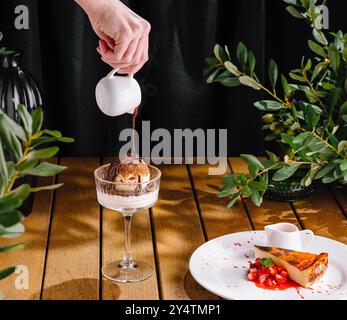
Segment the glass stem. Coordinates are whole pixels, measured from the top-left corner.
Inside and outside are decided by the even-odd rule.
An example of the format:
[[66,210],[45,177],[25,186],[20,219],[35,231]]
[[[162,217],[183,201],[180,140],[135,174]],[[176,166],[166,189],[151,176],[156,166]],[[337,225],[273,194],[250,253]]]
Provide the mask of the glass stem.
[[128,214],[124,214],[124,218],[125,236],[125,253],[122,260],[121,265],[121,267],[134,267],[135,265],[132,255],[131,248],[131,230],[133,213],[126,213]]

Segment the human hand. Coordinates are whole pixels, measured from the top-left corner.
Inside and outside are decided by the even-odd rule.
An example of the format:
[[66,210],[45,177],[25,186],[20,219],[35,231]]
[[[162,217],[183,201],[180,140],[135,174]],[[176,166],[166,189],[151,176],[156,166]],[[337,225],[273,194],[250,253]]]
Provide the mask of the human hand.
[[150,24],[127,7],[119,0],[75,0],[87,13],[94,30],[99,37],[99,46],[97,50],[100,54],[103,61],[111,66],[115,69],[119,69],[119,73],[128,74],[134,74],[139,71],[148,60],[149,38]]

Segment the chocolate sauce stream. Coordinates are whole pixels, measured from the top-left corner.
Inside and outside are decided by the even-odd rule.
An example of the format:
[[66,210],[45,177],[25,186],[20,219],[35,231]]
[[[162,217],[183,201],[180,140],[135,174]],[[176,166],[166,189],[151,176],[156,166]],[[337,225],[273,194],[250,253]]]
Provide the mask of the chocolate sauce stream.
[[136,119],[138,115],[139,107],[136,107],[133,113],[132,118],[132,144],[133,154],[136,154],[135,143],[135,131],[136,123]]

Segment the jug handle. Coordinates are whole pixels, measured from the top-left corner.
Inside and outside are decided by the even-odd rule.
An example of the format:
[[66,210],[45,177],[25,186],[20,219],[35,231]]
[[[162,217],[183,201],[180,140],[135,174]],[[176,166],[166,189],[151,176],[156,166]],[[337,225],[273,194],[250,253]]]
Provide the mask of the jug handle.
[[[115,69],[110,72],[107,76],[108,79],[109,77],[109,79],[113,77],[119,70],[119,68],[117,69]],[[134,76],[133,74],[129,74],[127,77],[129,78],[133,78]]]

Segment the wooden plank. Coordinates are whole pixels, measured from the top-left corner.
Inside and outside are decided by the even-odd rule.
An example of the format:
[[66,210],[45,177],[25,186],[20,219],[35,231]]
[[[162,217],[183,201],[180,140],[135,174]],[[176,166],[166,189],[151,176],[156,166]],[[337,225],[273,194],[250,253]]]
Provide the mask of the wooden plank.
[[204,243],[204,237],[192,190],[185,165],[173,165],[171,166],[162,166],[162,179],[159,200],[156,206],[152,209],[155,234],[157,258],[159,270],[160,280],[161,295],[163,299],[219,299],[218,297],[208,292],[197,284],[193,279],[189,272],[189,260],[191,255],[197,247]]
[[[9,240],[1,239],[1,245],[22,242],[27,242],[31,245],[24,250],[11,253],[2,254],[1,268],[12,266],[25,266],[28,271],[28,289],[17,289],[15,286],[15,278],[25,276],[25,271],[20,274],[14,274],[0,282],[0,289],[4,294],[5,299],[12,300],[20,300],[39,299],[40,297],[43,275],[46,253],[46,247],[48,236],[53,195],[53,191],[46,191],[35,194],[31,214],[23,221],[26,231],[21,237]],[[42,186],[54,184],[55,177],[46,177],[44,178],[38,178],[37,186]],[[57,163],[57,158],[46,162]]]
[[[293,223],[300,227],[300,225],[292,208],[289,203],[283,202],[277,202],[264,199],[262,206],[259,208],[255,206],[249,198],[245,198],[244,200],[254,226],[258,230],[262,230],[267,225],[282,222],[286,222]],[[240,158],[230,158],[229,161],[232,168],[233,172],[248,172],[247,166],[245,162]]]
[[60,189],[56,191],[55,202],[53,207],[51,229],[48,248],[44,284],[43,299],[50,300],[71,299],[78,300],[99,299],[99,293],[100,253],[99,249],[100,241],[99,229],[100,223],[100,211],[96,196],[93,172],[99,165],[99,159],[93,158],[65,158],[61,160],[61,164],[69,168],[58,177],[58,181],[66,184]]
[[333,195],[335,199],[346,216],[347,216],[347,186],[344,186],[336,184],[337,185],[332,185],[328,187],[330,191]]
[[[222,176],[210,175],[207,173],[211,165],[191,165],[190,168],[192,180],[195,190],[199,206],[201,217],[202,217],[208,240],[231,233],[251,230],[252,228],[243,204],[241,200],[238,201],[233,208],[229,209],[227,207],[228,199],[217,197],[219,191],[222,186],[221,180]],[[230,170],[229,167],[226,174],[230,174]]]
[[[132,251],[135,259],[145,261],[153,266],[155,273],[151,278],[143,282],[128,284],[115,284],[105,279],[102,280],[102,299],[107,300],[113,300],[117,299],[122,300],[159,300],[159,294],[156,270],[151,230],[151,224],[149,210],[144,210],[135,214],[133,218],[132,237]],[[115,260],[118,260],[122,257],[124,248],[124,225],[123,218],[121,214],[107,209],[103,209],[102,236],[102,264]],[[105,163],[110,162],[107,158]]]
[[331,195],[328,191],[325,186],[320,186],[315,193],[308,197],[303,201],[295,203],[294,206],[305,228],[311,229],[316,234],[337,240],[347,244],[347,220]]

